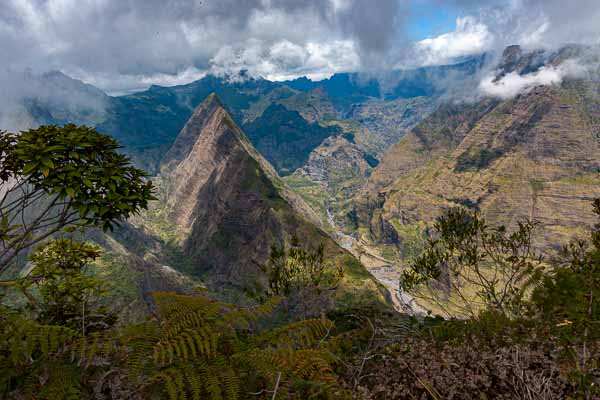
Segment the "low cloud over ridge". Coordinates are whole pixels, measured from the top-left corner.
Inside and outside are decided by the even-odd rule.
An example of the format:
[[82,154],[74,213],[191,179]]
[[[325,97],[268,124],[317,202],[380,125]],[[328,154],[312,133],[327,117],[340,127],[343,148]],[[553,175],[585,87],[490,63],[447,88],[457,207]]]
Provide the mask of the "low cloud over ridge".
[[[244,70],[251,76],[261,76],[275,81],[305,76],[318,80],[340,71],[362,71],[373,74],[393,68],[444,64],[483,52],[498,53],[508,44],[519,43],[528,48],[556,48],[571,42],[592,45],[600,44],[600,6],[596,0],[581,0],[569,3],[559,0],[379,0],[248,0],[6,0],[0,10],[0,52],[9,55],[0,69],[0,80],[4,93],[0,106],[3,110],[13,109],[19,114],[20,101],[38,90],[26,76],[57,70],[96,86],[111,94],[121,94],[144,89],[153,84],[168,86],[191,82],[207,74],[228,75]],[[457,13],[456,28],[428,37],[409,40],[406,30],[415,14],[413,9],[416,4],[432,7],[452,7]],[[484,93],[503,97],[536,84],[553,84],[569,73],[557,68],[522,77],[509,75],[497,83],[486,77],[479,86]]]
[[514,71],[498,79],[493,74],[489,75],[482,80],[479,87],[483,94],[506,99],[511,98],[521,93],[526,92],[537,86],[541,86],[560,85],[565,78],[577,78],[585,76],[586,72],[586,67],[573,60],[568,60],[558,66],[550,65],[542,67],[537,71],[521,75]]

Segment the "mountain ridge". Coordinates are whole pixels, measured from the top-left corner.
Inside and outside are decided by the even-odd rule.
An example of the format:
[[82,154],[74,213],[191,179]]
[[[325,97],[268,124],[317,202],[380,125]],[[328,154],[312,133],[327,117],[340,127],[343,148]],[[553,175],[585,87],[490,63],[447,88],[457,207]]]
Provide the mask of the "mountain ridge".
[[271,165],[253,146],[224,107],[216,94],[210,94],[197,109],[180,134],[161,169],[162,197],[166,210],[166,223],[176,229],[176,244],[188,262],[187,272],[205,282],[210,289],[233,296],[241,296],[265,278],[260,267],[268,258],[271,246],[289,243],[293,237],[298,237],[302,242],[316,246],[323,243],[327,259],[349,266],[350,282],[359,278],[361,288],[370,292],[385,302],[384,290],[378,286],[353,256],[341,247],[323,230],[321,221],[310,207],[295,193],[288,188]]
[[424,224],[430,223],[446,209],[459,206],[480,210],[490,223],[514,226],[519,220],[532,219],[540,223],[535,239],[536,248],[547,255],[556,254],[562,246],[592,223],[591,199],[600,195],[600,140],[596,97],[586,94],[599,91],[597,82],[567,81],[560,87],[540,86],[509,100],[486,99],[473,105],[460,108],[440,108],[393,147],[373,173],[356,203],[358,214],[364,223],[363,234],[382,244],[400,246],[407,255],[419,250],[406,248],[407,244],[426,234]]
[[[355,74],[338,73],[333,75],[330,79],[312,83],[308,91],[291,82],[274,82],[264,79],[245,76],[240,80],[209,75],[191,83],[169,87],[154,85],[146,90],[121,96],[109,96],[103,93],[102,104],[94,114],[85,108],[85,101],[81,100],[82,110],[74,110],[65,114],[61,107],[57,107],[51,102],[33,99],[28,102],[30,118],[18,117],[23,121],[31,119],[28,125],[43,124],[62,124],[66,121],[94,126],[101,131],[115,136],[123,145],[137,165],[153,173],[157,173],[162,158],[199,103],[212,92],[217,92],[238,124],[243,125],[256,119],[272,103],[282,104],[288,109],[297,111],[310,123],[333,118],[344,119],[353,105],[369,100],[385,101],[381,96],[380,89],[374,90],[373,82],[369,83]],[[412,80],[411,86],[424,88],[428,95],[437,96],[440,92],[430,90],[438,79],[437,68],[443,76],[446,70],[454,68],[459,70],[463,67],[431,67],[424,72],[397,72],[387,77],[386,87],[395,81],[401,86],[406,79]],[[79,87],[78,93],[89,92],[89,85],[69,77],[64,87]],[[49,74],[49,80],[60,81],[51,77],[61,73]],[[401,97],[412,97],[410,93]],[[466,68],[465,73],[473,73]],[[312,90],[317,96],[311,96]]]

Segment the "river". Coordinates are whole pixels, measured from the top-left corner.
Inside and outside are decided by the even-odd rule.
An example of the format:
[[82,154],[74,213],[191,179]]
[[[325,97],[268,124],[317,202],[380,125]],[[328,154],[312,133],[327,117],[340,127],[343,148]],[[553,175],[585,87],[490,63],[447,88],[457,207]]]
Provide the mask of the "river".
[[[427,311],[417,304],[414,298],[407,293],[403,292],[399,289],[399,274],[394,267],[392,262],[382,257],[372,253],[364,243],[360,243],[355,237],[346,234],[341,231],[336,224],[335,219],[329,207],[326,210],[328,223],[334,230],[334,240],[343,248],[351,252],[380,283],[387,288],[394,304],[395,309],[399,312],[416,316],[423,316],[427,315]],[[360,253],[358,250],[359,246],[363,249]]]

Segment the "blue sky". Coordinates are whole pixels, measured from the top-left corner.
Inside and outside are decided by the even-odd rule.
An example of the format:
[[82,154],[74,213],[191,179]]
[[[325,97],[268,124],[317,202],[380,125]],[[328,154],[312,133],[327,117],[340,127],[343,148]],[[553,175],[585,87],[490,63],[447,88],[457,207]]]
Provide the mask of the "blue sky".
[[437,36],[455,29],[457,17],[463,16],[458,7],[447,4],[435,4],[430,1],[415,1],[410,3],[410,16],[406,31],[409,39],[416,41],[431,37]]

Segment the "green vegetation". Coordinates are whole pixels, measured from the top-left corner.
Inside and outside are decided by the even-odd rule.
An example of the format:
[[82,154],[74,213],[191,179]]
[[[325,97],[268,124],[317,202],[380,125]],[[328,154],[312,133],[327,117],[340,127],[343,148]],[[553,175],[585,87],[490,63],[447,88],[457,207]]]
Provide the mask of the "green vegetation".
[[[74,330],[81,329],[82,332],[96,330],[100,327],[111,326],[117,317],[102,307],[93,304],[93,300],[99,298],[102,293],[98,281],[85,274],[84,267],[100,256],[100,250],[97,246],[68,239],[60,239],[45,243],[32,252],[30,259],[33,266],[28,279],[21,282],[21,289],[30,301],[29,307],[33,308],[39,322],[46,325],[57,325],[67,327]],[[27,289],[32,289],[38,296],[29,295]]]
[[307,177],[299,175],[290,175],[283,178],[284,182],[307,202],[313,210],[318,213],[322,220],[327,220],[327,202],[330,200],[330,196],[324,186],[313,181]]
[[67,125],[61,128],[54,126],[46,126],[16,134],[0,132],[0,181],[3,189],[0,200],[0,275],[6,272],[11,265],[26,250],[67,229],[98,226],[105,230],[110,229],[120,220],[136,214],[147,205],[152,196],[153,188],[152,183],[145,180],[145,173],[131,166],[128,158],[118,152],[119,145],[115,140],[90,128]]
[[[424,223],[422,222],[414,224],[402,224],[397,220],[392,220],[392,224],[399,237],[400,243],[399,245],[404,259],[411,260],[415,258],[421,254],[425,247],[427,242],[426,227]],[[391,249],[386,248],[382,254],[384,258],[391,260],[398,258],[396,252]]]
[[[125,264],[128,259],[104,254],[95,244],[75,240],[68,223],[22,252],[29,265],[0,288],[0,397],[11,399],[381,399],[423,398],[500,399],[591,399],[599,397],[597,371],[600,365],[600,223],[596,224],[587,241],[575,241],[566,248],[562,259],[543,262],[532,249],[532,235],[536,225],[524,220],[511,232],[505,227],[488,225],[479,213],[453,208],[435,222],[429,242],[424,242],[425,226],[393,224],[414,254],[410,267],[402,274],[401,289],[415,296],[425,295],[455,303],[445,318],[429,316],[419,319],[397,314],[373,296],[380,288],[355,258],[337,248],[337,255],[326,252],[328,243],[312,245],[310,235],[306,239],[267,238],[275,245],[261,269],[263,286],[257,285],[253,304],[239,305],[217,300],[209,291],[199,288],[187,295],[158,291],[148,297],[153,312],[145,318],[118,319],[111,301],[117,296],[138,302],[131,294],[137,278]],[[141,171],[131,170],[126,158],[115,158],[114,147],[91,147],[86,162],[71,179],[68,167],[83,158],[74,150],[48,160],[38,152],[17,152],[19,138],[13,135],[4,145],[0,176],[5,184],[27,178],[32,188],[38,187],[40,205],[62,194],[53,190],[59,180],[71,189],[62,197],[78,208],[87,203],[101,207],[89,214],[77,212],[83,222],[76,227],[107,227],[147,207],[153,191]],[[256,168],[246,168],[245,190],[257,190],[276,206],[279,192]],[[74,132],[96,133],[69,125],[63,132],[47,127],[24,136],[43,150],[46,143]],[[7,217],[4,239],[19,232]],[[126,171],[135,179],[111,181],[110,176]],[[236,238],[215,235],[221,247]],[[164,211],[158,208],[148,214],[160,222]],[[594,202],[594,211],[600,218],[600,199]],[[165,226],[164,241],[175,240]],[[103,171],[105,180],[91,172]],[[81,180],[93,178],[91,187]]]
[[470,171],[483,169],[491,164],[495,160],[499,158],[503,155],[503,151],[499,149],[492,150],[483,148],[481,149],[472,149],[460,155],[457,161],[456,170],[458,172]]
[[317,292],[334,289],[339,283],[343,276],[344,272],[342,268],[337,268],[324,261],[324,245],[322,244],[315,249],[306,249],[299,246],[299,241],[298,237],[292,237],[290,248],[273,246],[268,260],[262,267],[268,280],[266,291],[267,296],[289,296],[293,293],[306,289],[311,289]]
[[310,152],[316,148],[323,140],[340,132],[338,127],[324,127],[316,123],[309,123],[296,111],[290,110],[279,104],[273,104],[267,108],[259,118],[244,126],[244,130],[255,147],[276,169],[282,175],[287,175],[292,173],[298,168],[304,165],[308,159]]
[[[474,292],[477,297],[469,306],[479,305],[479,311],[472,313],[470,319],[444,320],[440,318],[426,318],[409,340],[388,348],[387,360],[373,367],[375,378],[368,385],[377,388],[369,393],[374,398],[383,394],[382,388],[394,386],[394,392],[428,393],[432,398],[445,398],[461,392],[461,398],[480,398],[484,392],[487,398],[526,398],[527,393],[538,393],[531,398],[593,399],[599,395],[596,371],[600,354],[600,307],[597,299],[600,294],[600,223],[595,226],[589,241],[575,241],[565,249],[563,262],[554,262],[540,270],[529,252],[531,224],[520,223],[518,230],[510,234],[503,228],[490,228],[478,215],[454,209],[436,222],[436,238],[403,276],[403,287],[418,296],[417,286],[439,283],[435,290],[462,290],[455,279],[460,273],[464,284],[474,284],[478,289]],[[439,367],[442,361],[455,366],[448,371]],[[593,207],[600,218],[600,200],[596,200]],[[498,280],[493,287],[492,277],[507,276],[511,279]],[[505,301],[498,301],[498,293],[506,294]]]
[[596,172],[584,174],[580,174],[573,176],[568,176],[560,178],[557,182],[570,184],[577,185],[596,185],[600,182],[600,178]]
[[[0,393],[7,398],[76,399],[118,398],[195,399],[305,398],[326,399],[350,398],[350,392],[344,388],[334,370],[342,365],[338,355],[343,355],[351,337],[363,331],[349,328],[338,331],[333,321],[325,317],[301,318],[297,308],[303,304],[307,315],[315,310],[312,300],[325,299],[340,282],[343,271],[325,260],[323,248],[303,249],[296,244],[291,248],[274,249],[265,269],[269,278],[269,285],[262,303],[253,307],[242,307],[216,301],[205,292],[187,296],[162,292],[155,292],[152,299],[156,309],[151,319],[137,323],[116,323],[115,314],[106,313],[102,300],[106,294],[98,280],[83,273],[83,269],[101,254],[96,246],[69,240],[61,240],[47,244],[32,254],[35,291],[30,304],[24,309],[1,303],[0,335],[7,340],[0,341]],[[282,307],[286,312],[283,318],[276,311]]]
[[281,197],[279,193],[279,188],[276,187],[274,182],[265,173],[259,164],[255,159],[248,156],[247,161],[244,166],[245,175],[242,182],[244,190],[253,191],[260,193],[261,197],[270,202],[277,209],[281,208],[286,203]]
[[539,180],[531,180],[530,183],[530,185],[533,191],[536,193],[543,191],[544,187],[544,182]]
[[141,322],[146,318],[146,308],[142,294],[140,292],[139,283],[143,277],[143,272],[130,265],[130,261],[125,257],[105,252],[85,269],[86,275],[95,279],[98,285],[101,289],[101,295],[98,299],[98,305],[104,306],[108,309],[117,312],[119,318],[117,323],[121,324]]
[[0,343],[0,391],[3,396],[52,399],[75,398],[101,398],[212,399],[265,398],[273,392],[280,398],[334,398],[334,394],[342,392],[333,374],[328,336],[334,325],[326,319],[305,320],[273,329],[260,329],[260,322],[276,304],[272,301],[251,309],[245,309],[215,301],[201,294],[194,296],[182,296],[171,293],[154,293],[157,310],[155,319],[118,330],[103,330],[91,333],[56,325],[45,325],[40,322],[26,319],[16,313],[8,311],[0,322],[0,331],[7,340]]
[[[419,296],[427,296],[429,300],[441,307],[447,307],[446,315],[453,317],[469,316],[476,317],[483,307],[505,315],[518,316],[523,313],[523,300],[527,291],[536,285],[542,277],[543,269],[540,257],[535,254],[531,242],[535,225],[530,222],[521,222],[515,232],[508,232],[505,227],[490,227],[477,212],[469,212],[462,208],[456,208],[449,211],[437,220],[434,226],[436,236],[431,240],[423,253],[402,274],[400,285],[402,290],[411,291],[420,288]],[[457,316],[449,308],[461,311]]]
[[[265,320],[280,300],[273,290],[260,306],[244,308],[214,300],[205,293],[187,296],[158,292],[153,297],[155,311],[152,319],[137,324],[127,321],[116,321],[116,315],[107,309],[107,287],[102,267],[115,261],[109,258],[97,263],[102,251],[94,245],[72,239],[68,223],[39,240],[41,244],[29,256],[31,268],[2,288],[0,327],[0,393],[3,398],[39,398],[46,399],[79,398],[195,398],[230,399],[256,397],[333,398],[344,392],[333,374],[332,350],[338,343],[330,341],[333,323],[326,318],[306,319],[266,329],[274,324]],[[107,140],[108,147],[82,144],[83,154],[65,145],[66,156],[44,159],[43,146],[65,137],[75,139],[77,134],[90,134],[93,139],[109,139],[86,128],[67,126],[63,128],[46,127],[19,136],[6,136],[3,149],[2,179],[23,179],[43,193],[38,195],[40,202],[48,197],[65,198],[83,220],[77,227],[98,226],[109,228],[120,219],[147,207],[152,187],[141,180],[143,173],[128,166],[127,159],[114,153],[116,142]],[[291,267],[295,291],[307,286],[320,292],[330,291],[340,278],[330,274],[330,264],[324,260],[324,247],[309,252],[296,247],[274,255],[271,261]],[[30,138],[43,151],[23,153],[20,145]],[[64,183],[70,178],[66,196],[52,192],[58,181]],[[7,300],[15,296],[15,291],[28,300],[24,303]],[[5,239],[18,230],[5,223]],[[69,174],[81,158],[85,161],[75,173]],[[91,213],[81,212],[81,208],[90,203]],[[59,156],[63,148],[55,144],[52,148]],[[86,167],[103,174],[95,177]],[[60,232],[61,238],[53,240],[51,235]],[[278,274],[268,274],[276,283]],[[22,170],[32,173],[21,178]],[[253,190],[253,179],[246,179]],[[17,198],[8,205],[24,201]],[[53,216],[43,216],[44,223]],[[257,175],[251,167],[248,174]]]

